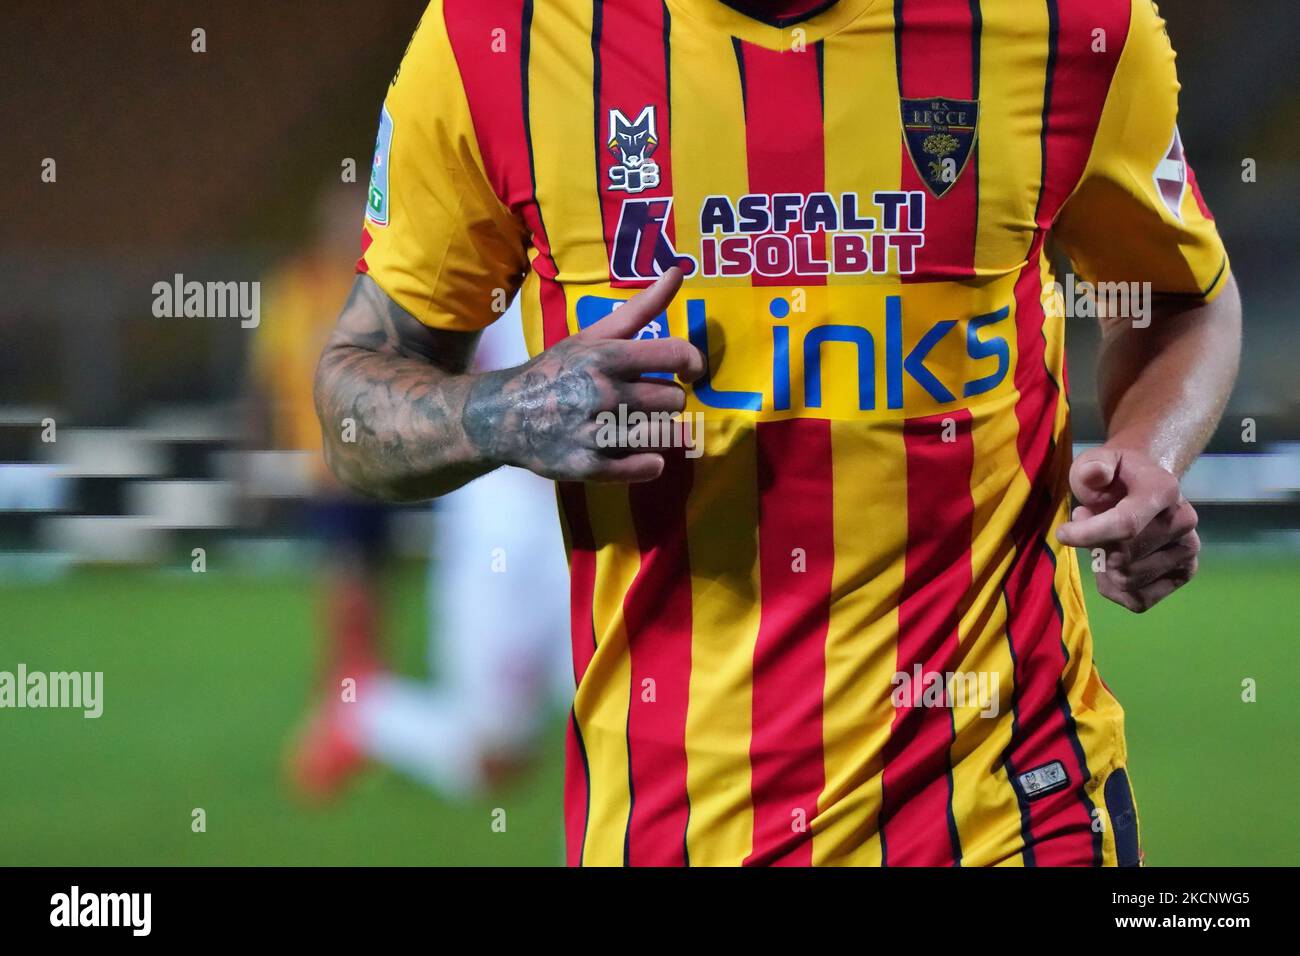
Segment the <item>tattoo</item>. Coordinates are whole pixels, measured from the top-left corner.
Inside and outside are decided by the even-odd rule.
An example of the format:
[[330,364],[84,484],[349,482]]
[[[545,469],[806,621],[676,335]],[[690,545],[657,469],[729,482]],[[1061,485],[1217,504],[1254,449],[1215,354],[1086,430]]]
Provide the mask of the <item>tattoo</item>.
[[[458,423],[468,370],[479,334],[436,330],[423,325],[387,296],[369,277],[359,275],[318,365],[315,391],[317,411],[321,423],[327,459],[340,480],[359,490],[380,497],[406,500],[441,493],[488,469],[465,468],[463,450],[458,448]],[[427,479],[453,465],[446,477],[454,482],[446,489]]]
[[562,343],[516,370],[479,376],[472,386],[461,419],[466,436],[485,457],[518,465],[541,474],[562,478],[579,474],[595,454],[591,423],[602,406],[602,389],[597,385],[591,352],[566,349]]
[[334,473],[347,485],[377,497],[404,501],[441,495],[501,465],[515,465],[558,480],[627,479],[632,473],[653,476],[654,464],[598,445],[598,413],[623,406],[680,411],[686,399],[679,385],[647,384],[641,377],[648,354],[637,349],[659,349],[654,358],[681,372],[700,357],[683,342],[674,356],[663,351],[664,343],[645,343],[583,335],[567,337],[517,368],[474,374],[468,371],[479,333],[449,332],[427,328],[393,301],[367,276],[360,276],[317,366],[316,403],[323,433],[326,457]]
[[388,297],[369,277],[359,276],[318,365],[315,394],[327,459],[334,473],[346,484],[372,496],[407,501],[443,494],[502,464],[516,465],[555,479],[584,479],[608,456],[596,448],[596,413],[619,402],[619,388],[598,366],[609,350],[567,338],[518,368],[477,374],[467,373],[479,334],[434,330],[422,324]]

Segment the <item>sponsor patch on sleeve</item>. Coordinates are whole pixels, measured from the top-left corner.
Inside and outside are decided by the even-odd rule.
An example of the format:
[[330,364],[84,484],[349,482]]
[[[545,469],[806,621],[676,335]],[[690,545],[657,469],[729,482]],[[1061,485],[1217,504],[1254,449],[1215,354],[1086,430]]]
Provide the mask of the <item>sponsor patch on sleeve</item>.
[[389,221],[389,169],[393,130],[393,121],[386,107],[381,110],[381,115],[369,184],[367,203],[367,219],[378,225],[387,225]]

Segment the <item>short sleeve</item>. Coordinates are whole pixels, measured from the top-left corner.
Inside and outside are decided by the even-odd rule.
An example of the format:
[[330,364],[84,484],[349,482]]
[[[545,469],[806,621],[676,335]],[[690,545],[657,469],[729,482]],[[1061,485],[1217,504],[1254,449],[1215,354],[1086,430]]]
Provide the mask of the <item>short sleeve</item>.
[[495,194],[485,172],[466,96],[447,35],[441,0],[433,0],[422,17],[383,104],[371,173],[358,271],[368,274],[388,295],[425,325],[440,329],[475,332],[494,321],[518,289],[528,265],[526,229]]
[[1150,282],[1153,293],[1211,299],[1226,285],[1228,258],[1212,215],[1203,199],[1186,156],[1177,123],[1179,85],[1176,74],[1174,51],[1155,5],[1148,0],[1133,0],[1131,23],[1084,174],[1056,220],[1052,234],[1084,279],[1095,282]]

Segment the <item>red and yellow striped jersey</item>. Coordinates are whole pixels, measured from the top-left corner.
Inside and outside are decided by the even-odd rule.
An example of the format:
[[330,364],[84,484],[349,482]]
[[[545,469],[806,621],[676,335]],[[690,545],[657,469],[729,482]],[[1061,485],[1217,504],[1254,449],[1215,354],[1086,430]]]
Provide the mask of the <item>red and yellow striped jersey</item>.
[[1173,50],[1150,0],[837,0],[801,19],[767,23],[716,0],[435,0],[425,14],[384,104],[360,267],[415,317],[435,328],[473,330],[490,323],[518,289],[533,353],[604,315],[675,262],[689,274],[661,326],[707,353],[709,374],[689,388],[687,415],[702,415],[702,454],[670,453],[661,479],[633,486],[563,484],[559,492],[570,552],[576,693],[569,727],[566,811],[570,862],[586,864],[1113,864],[1137,857],[1120,708],[1095,670],[1076,557],[1052,533],[1067,516],[1070,449],[1060,302],[1045,244],[1050,234],[1091,283],[1150,282],[1152,292],[1212,298],[1227,277],[1226,255],[1181,149]]

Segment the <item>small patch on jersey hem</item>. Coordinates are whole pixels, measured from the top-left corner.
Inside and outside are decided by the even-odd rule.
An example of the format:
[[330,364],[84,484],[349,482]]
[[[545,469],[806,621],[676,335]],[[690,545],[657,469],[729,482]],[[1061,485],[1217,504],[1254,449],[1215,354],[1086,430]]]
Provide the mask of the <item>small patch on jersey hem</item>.
[[1060,790],[1068,786],[1070,782],[1069,775],[1061,761],[1056,760],[1021,773],[1015,778],[1018,789],[1025,800],[1031,801]]

